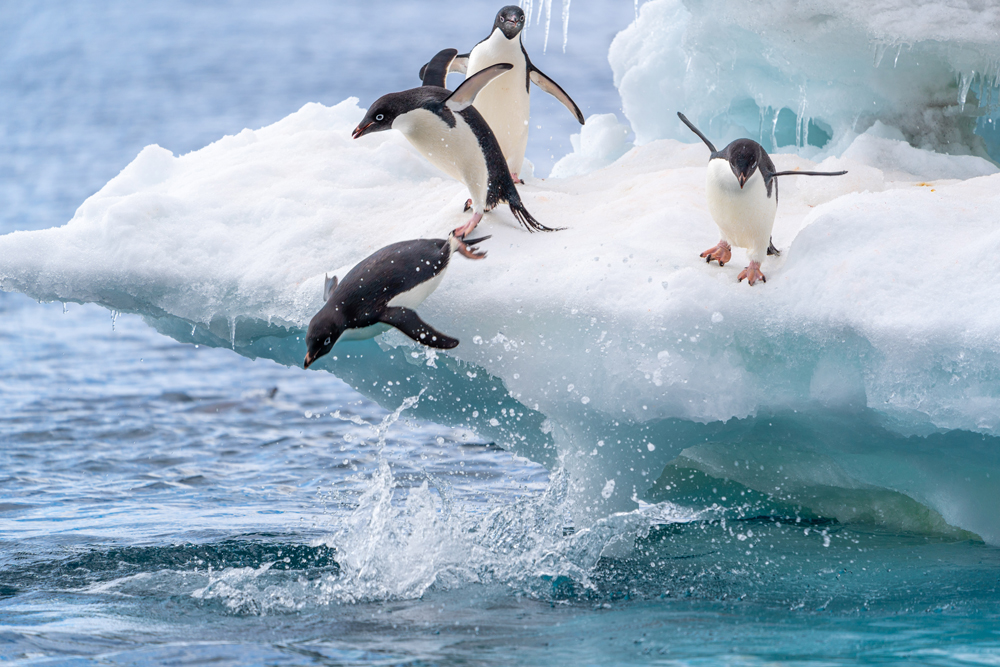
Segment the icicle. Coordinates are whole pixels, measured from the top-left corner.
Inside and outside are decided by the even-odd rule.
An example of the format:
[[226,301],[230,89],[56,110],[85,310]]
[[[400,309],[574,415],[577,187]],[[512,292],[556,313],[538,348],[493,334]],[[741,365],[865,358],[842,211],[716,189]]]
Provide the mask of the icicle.
[[116,310],[111,310],[111,315],[112,329],[113,333],[115,331],[116,321],[120,313]]
[[771,150],[773,151],[777,149],[776,133],[776,129],[780,113],[780,109],[774,111],[773,116],[772,126],[771,133]]
[[62,302],[62,308],[63,314],[66,314],[68,311],[67,304],[66,302]]
[[194,324],[192,327],[191,336],[193,337],[195,334],[197,326],[197,324]]
[[639,14],[638,4],[639,6],[639,0],[634,0],[634,6],[635,20],[638,20]]
[[234,351],[235,349],[236,322],[236,320],[234,316],[229,322],[230,326],[231,346]]
[[563,31],[563,43],[562,50],[565,54],[568,42],[568,34],[571,0],[563,0],[562,9]]
[[805,140],[804,138],[806,130],[804,126],[807,123],[806,114],[807,101],[806,103],[805,85],[800,88],[801,96],[798,111],[796,127],[796,146],[801,147],[805,147]]
[[883,58],[888,47],[888,45],[884,43],[877,43],[875,46],[874,61],[873,63],[875,68],[878,68]]
[[532,14],[533,4],[532,0],[519,0],[519,5],[525,13],[526,20],[525,21],[524,31],[526,32],[531,23],[531,18]]
[[960,111],[964,111],[964,108],[967,96],[972,83],[975,77],[975,71],[972,71],[971,74],[961,73],[959,97],[958,101],[960,107]]
[[553,0],[544,0],[544,5],[546,12],[545,35],[543,45],[543,56],[547,51],[547,47],[549,36],[551,20],[551,12]]
[[893,67],[895,68],[898,62],[899,57],[901,53],[901,50],[903,45],[904,44],[900,43],[897,48],[897,52],[894,59]]

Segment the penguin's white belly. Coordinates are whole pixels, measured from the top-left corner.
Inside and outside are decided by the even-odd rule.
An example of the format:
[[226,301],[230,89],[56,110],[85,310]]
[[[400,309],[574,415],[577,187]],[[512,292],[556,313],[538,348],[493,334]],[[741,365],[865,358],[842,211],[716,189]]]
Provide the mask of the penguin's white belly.
[[769,199],[763,178],[758,168],[741,189],[737,180],[727,160],[717,158],[709,162],[706,187],[709,211],[725,239],[732,245],[748,249],[751,260],[762,261],[769,244],[777,207],[777,199],[773,190]]
[[501,31],[495,30],[491,37],[472,50],[467,70],[467,77],[495,64],[508,63],[515,67],[490,82],[477,96],[474,105],[490,126],[499,143],[511,172],[521,172],[529,132],[530,98],[527,83],[526,63],[518,39],[508,40]]
[[[387,304],[391,307],[403,307],[413,309],[420,305],[427,297],[437,289],[440,284],[447,269],[447,266],[434,277],[419,284],[407,292],[402,292],[391,299]],[[421,270],[426,270],[427,267]]]
[[427,109],[416,109],[396,117],[392,127],[401,131],[415,148],[419,151],[434,165],[452,177],[464,183],[469,189],[475,210],[482,212],[485,206],[488,187],[488,175],[485,157],[473,131],[459,114],[455,113],[456,126],[452,128],[441,118]]
[[377,324],[361,328],[350,328],[345,330],[338,339],[338,342],[345,341],[360,340],[364,340],[372,338],[392,327],[383,323],[377,323]]

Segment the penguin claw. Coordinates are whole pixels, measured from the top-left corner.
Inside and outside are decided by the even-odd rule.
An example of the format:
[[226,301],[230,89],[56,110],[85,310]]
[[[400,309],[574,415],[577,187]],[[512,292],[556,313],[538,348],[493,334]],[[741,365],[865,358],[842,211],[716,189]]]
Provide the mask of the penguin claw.
[[699,257],[706,258],[706,263],[710,263],[714,260],[719,262],[720,268],[731,260],[731,245],[727,242],[721,240],[716,246],[701,253]]
[[511,177],[514,183],[517,184],[523,185],[525,182],[519,176],[517,172],[511,172]]
[[742,282],[743,279],[747,279],[749,285],[753,286],[757,280],[766,283],[766,278],[760,270],[760,264],[752,260],[749,265],[738,275],[738,282]]
[[472,200],[471,198],[466,200],[466,202],[463,209],[463,212],[467,212],[471,210],[472,208]]

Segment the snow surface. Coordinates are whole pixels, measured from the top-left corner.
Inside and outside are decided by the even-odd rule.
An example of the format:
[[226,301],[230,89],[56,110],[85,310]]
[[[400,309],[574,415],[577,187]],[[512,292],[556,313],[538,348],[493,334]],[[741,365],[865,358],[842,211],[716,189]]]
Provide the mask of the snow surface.
[[652,0],[642,5],[639,19],[616,37],[609,55],[625,113],[640,144],[663,138],[692,140],[673,112],[682,110],[720,147],[741,136],[759,139],[769,151],[776,146],[826,147],[830,154],[836,154],[877,120],[899,129],[912,145],[955,154],[990,155],[1000,160],[1000,143],[996,130],[1000,57],[1000,4],[978,0],[767,0],[743,4],[724,0]]
[[[855,488],[892,489],[918,500],[952,524],[1000,544],[1000,519],[996,514],[1000,452],[974,434],[1000,435],[1000,310],[992,306],[998,291],[1000,173],[985,159],[932,154],[876,133],[859,136],[843,154],[818,166],[851,169],[849,179],[783,178],[773,240],[784,253],[763,263],[767,284],[736,283],[745,258],[741,249],[724,269],[697,257],[719,237],[705,206],[706,147],[664,139],[634,148],[604,169],[563,179],[531,180],[520,189],[526,206],[539,221],[566,231],[528,234],[505,209],[487,214],[479,230],[493,235],[485,262],[455,261],[441,287],[420,308],[422,318],[463,343],[448,354],[426,351],[393,330],[370,342],[343,344],[320,363],[387,405],[424,390],[421,414],[443,421],[468,423],[486,436],[550,466],[561,462],[572,476],[580,520],[633,505],[703,424],[726,422],[727,446],[750,437],[752,417],[821,410],[848,416],[841,439],[819,437],[810,447]],[[395,131],[352,140],[351,131],[365,112],[351,99],[331,108],[312,103],[272,126],[231,136],[182,157],[152,145],[80,208],[64,227],[0,236],[0,287],[45,300],[96,302],[114,310],[142,313],[155,327],[181,340],[229,346],[244,354],[301,364],[307,322],[320,307],[324,273],[338,274],[379,247],[402,239],[443,236],[464,220],[465,188],[435,170]],[[922,435],[963,428],[979,445],[963,441],[942,449]],[[781,170],[817,166],[800,156],[778,154],[773,159]],[[872,436],[853,432],[859,409],[869,416]]]

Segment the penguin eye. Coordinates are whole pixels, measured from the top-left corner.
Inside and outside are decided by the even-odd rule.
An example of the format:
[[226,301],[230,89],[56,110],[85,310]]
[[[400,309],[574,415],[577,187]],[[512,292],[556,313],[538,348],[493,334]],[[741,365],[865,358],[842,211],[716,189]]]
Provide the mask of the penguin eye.
[[376,115],[375,120],[380,122],[381,121],[384,119],[384,114],[380,114],[382,113]]
[[330,345],[331,341],[331,337],[327,337],[324,343],[324,346],[329,345]]

